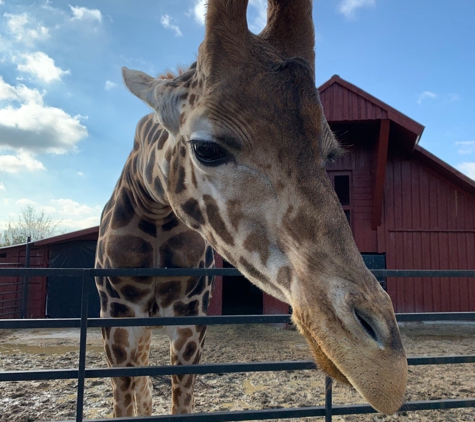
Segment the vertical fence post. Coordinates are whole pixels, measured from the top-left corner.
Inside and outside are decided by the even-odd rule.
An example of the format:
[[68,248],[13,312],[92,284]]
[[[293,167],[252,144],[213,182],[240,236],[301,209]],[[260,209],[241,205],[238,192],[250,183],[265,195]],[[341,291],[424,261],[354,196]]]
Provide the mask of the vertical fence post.
[[[24,319],[27,317],[28,299],[28,290],[29,278],[26,274],[23,279],[22,303],[21,306],[21,318]],[[25,268],[29,268],[30,264],[30,247],[31,237],[29,236],[28,235],[26,245]]]
[[325,422],[332,422],[332,378],[328,376],[326,376],[325,381]]
[[82,271],[82,285],[81,308],[80,335],[78,374],[78,387],[77,392],[76,415],[76,422],[81,422],[83,419],[84,397],[85,378],[86,360],[87,334],[88,312],[89,282],[89,271],[84,269]]

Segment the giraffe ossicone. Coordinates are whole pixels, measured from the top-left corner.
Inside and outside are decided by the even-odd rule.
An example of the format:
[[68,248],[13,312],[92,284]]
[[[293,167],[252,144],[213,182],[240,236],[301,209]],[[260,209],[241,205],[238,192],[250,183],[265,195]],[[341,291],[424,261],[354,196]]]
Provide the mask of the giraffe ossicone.
[[[353,387],[376,409],[385,413],[394,413],[403,403],[407,377],[407,363],[390,299],[364,264],[336,195],[326,174],[325,163],[341,151],[325,120],[314,78],[314,35],[311,0],[268,0],[268,23],[259,36],[248,31],[246,20],[247,0],[209,0],[205,38],[199,49],[197,62],[180,75],[170,79],[153,78],[141,72],[123,69],[124,81],[131,91],[155,110],[138,123],[133,148],[101,219],[96,262],[98,268],[141,267],[213,267],[213,248],[264,291],[291,305],[295,324],[308,341],[318,366],[334,378]],[[96,281],[101,301],[101,317],[185,316],[206,314],[213,282],[206,277],[98,277]],[[148,364],[150,345],[150,327],[106,328],[102,332],[109,366],[143,366]],[[114,416],[148,415],[152,413],[150,380],[146,377],[113,377]],[[170,342],[171,363],[176,364],[198,363],[201,356],[206,326],[166,327]],[[194,407],[193,392],[195,375],[172,376],[172,413],[190,413]]]

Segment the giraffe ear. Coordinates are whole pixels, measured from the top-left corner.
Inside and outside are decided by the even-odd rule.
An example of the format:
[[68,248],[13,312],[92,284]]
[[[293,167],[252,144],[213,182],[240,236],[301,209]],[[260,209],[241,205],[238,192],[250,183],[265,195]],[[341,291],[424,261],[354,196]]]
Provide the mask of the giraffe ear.
[[133,94],[142,100],[155,110],[156,114],[161,125],[166,129],[173,134],[177,134],[179,129],[179,114],[180,96],[179,87],[167,80],[154,78],[143,72],[129,69],[125,67],[122,67],[123,78],[126,86]]

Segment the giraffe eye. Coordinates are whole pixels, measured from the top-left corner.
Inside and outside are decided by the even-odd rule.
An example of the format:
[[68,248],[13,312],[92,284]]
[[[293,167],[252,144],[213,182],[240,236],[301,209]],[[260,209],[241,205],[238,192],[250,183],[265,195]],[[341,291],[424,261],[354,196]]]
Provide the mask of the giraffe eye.
[[202,164],[207,165],[218,165],[224,163],[229,157],[228,152],[218,144],[214,142],[200,140],[196,140],[192,142],[192,148],[194,153],[196,157]]

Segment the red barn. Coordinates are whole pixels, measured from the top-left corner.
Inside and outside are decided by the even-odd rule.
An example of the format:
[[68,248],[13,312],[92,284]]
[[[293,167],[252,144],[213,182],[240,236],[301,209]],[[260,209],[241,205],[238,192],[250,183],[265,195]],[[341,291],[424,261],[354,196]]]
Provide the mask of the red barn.
[[[328,167],[328,173],[333,182],[350,222],[357,245],[362,253],[384,255],[387,269],[475,269],[475,182],[417,145],[424,128],[416,122],[362,90],[337,76],[333,77],[319,88],[324,111],[330,125],[342,143],[351,146],[350,152]],[[398,312],[475,311],[475,280],[464,278],[388,278],[387,289]]]
[[[65,234],[29,243],[30,255],[27,263],[26,244],[0,248],[0,268],[22,268],[26,266],[32,268],[90,268],[94,266],[94,259],[98,233],[98,226],[74,232]],[[42,318],[46,316],[56,318],[80,317],[81,299],[81,277],[56,277],[29,277],[26,297],[25,317],[30,318]],[[21,316],[24,288],[24,277],[0,277],[0,318],[20,318]],[[89,304],[89,316],[99,316],[99,302],[93,279],[89,278],[90,287]]]
[[[348,152],[326,168],[352,229],[357,245],[370,269],[475,269],[475,182],[417,145],[425,127],[336,75],[319,88],[326,117],[331,127]],[[388,278],[385,284],[397,312],[475,311],[475,280],[466,278]],[[243,277],[218,278],[210,310],[212,314],[253,313],[287,313],[289,306],[263,293]],[[74,240],[97,239],[97,227],[34,243],[31,266],[52,266],[51,256],[67,256],[65,246]],[[47,289],[60,299],[65,281],[58,283],[39,278],[32,281],[28,316],[45,316]],[[2,278],[0,282],[0,316],[6,315],[9,297],[19,298],[21,289],[16,286],[22,280]],[[0,262],[24,265],[24,247],[0,248]],[[217,256],[217,266],[230,266]],[[48,299],[56,310],[55,302],[49,294]],[[76,250],[70,243],[71,255]],[[62,245],[55,252],[54,245]],[[10,294],[16,288],[16,294]]]
[[[370,269],[475,269],[475,182],[442,161],[418,145],[424,127],[366,92],[335,75],[319,88],[321,99],[326,117],[337,137],[349,151],[326,168],[351,226],[358,247]],[[466,278],[387,278],[385,285],[397,312],[475,311],[475,280]],[[246,280],[239,281],[241,294],[237,295],[237,287],[231,281],[223,285],[223,313],[229,305],[225,303],[235,297],[231,310],[247,307],[251,310],[261,310],[265,313],[286,312],[288,306],[264,294],[261,299]],[[247,290],[249,299],[243,301],[242,292]]]

